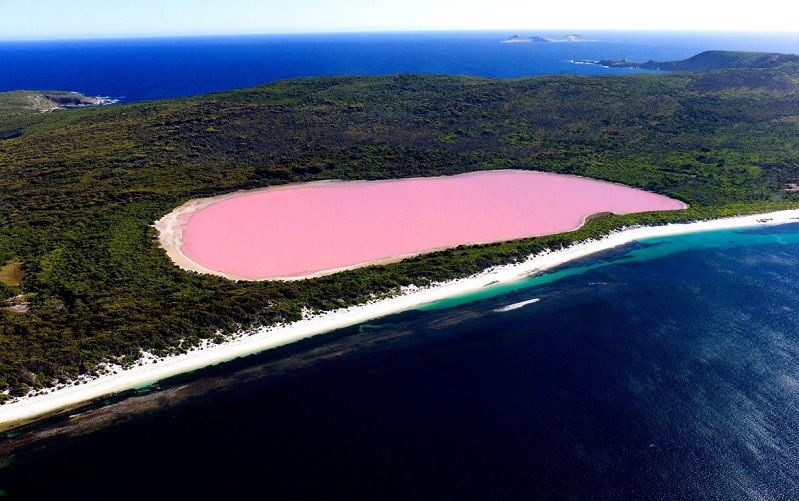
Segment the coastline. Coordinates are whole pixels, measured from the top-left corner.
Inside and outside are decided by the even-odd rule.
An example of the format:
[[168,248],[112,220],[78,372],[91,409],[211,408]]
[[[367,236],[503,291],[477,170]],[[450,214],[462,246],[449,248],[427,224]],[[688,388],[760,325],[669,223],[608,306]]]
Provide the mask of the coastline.
[[516,281],[583,257],[642,239],[708,231],[783,224],[799,221],[799,209],[689,223],[632,227],[612,233],[600,239],[585,241],[557,251],[548,251],[532,256],[520,263],[491,268],[472,276],[422,288],[407,288],[399,295],[344,309],[313,315],[293,323],[240,332],[218,345],[208,343],[183,355],[159,358],[146,354],[142,360],[128,369],[110,365],[106,365],[106,373],[97,377],[79,379],[73,384],[53,389],[47,389],[34,396],[26,396],[0,405],[0,430],[12,428],[39,417],[76,407],[94,399],[122,391],[154,383],[162,379],[297,341],[306,338],[420,306],[443,299],[472,292],[497,283]]

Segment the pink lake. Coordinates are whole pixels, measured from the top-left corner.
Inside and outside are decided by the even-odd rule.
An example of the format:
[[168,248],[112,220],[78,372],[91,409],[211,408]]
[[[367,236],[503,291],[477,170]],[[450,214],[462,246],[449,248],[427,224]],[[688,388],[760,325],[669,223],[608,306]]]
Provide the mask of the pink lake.
[[248,279],[297,278],[462,244],[494,242],[568,231],[580,226],[585,216],[601,212],[624,213],[685,208],[682,202],[652,193],[615,184],[583,178],[527,171],[489,171],[449,177],[367,182],[324,182],[303,184],[239,194],[212,203],[192,214],[182,225],[182,253],[197,264],[226,275]]

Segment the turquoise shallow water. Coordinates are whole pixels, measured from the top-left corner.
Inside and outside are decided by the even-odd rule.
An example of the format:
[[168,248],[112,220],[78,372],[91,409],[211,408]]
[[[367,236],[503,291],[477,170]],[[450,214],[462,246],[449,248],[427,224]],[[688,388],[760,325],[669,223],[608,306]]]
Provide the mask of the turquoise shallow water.
[[[643,239],[634,244],[626,246],[621,253],[616,249],[598,253],[585,259],[579,260],[577,264],[568,264],[550,272],[512,282],[496,284],[475,292],[427,304],[418,309],[424,311],[449,308],[541,285],[552,283],[564,277],[582,274],[601,267],[627,262],[643,262],[692,249],[723,249],[733,247],[759,245],[772,243],[785,244],[799,244],[799,232],[775,232],[766,227],[760,226],[749,228],[694,233],[677,236]],[[795,225],[787,225],[783,228],[791,228]],[[747,234],[747,238],[740,237]]]
[[[528,497],[554,499],[792,499],[799,495],[799,247],[799,224],[648,239],[577,261],[541,276],[381,319],[164,382],[146,391],[132,392],[75,419],[44,422],[0,441],[1,450],[19,447],[0,470],[0,488],[11,494],[54,495],[70,484],[75,495],[91,496],[146,477],[148,486],[168,495],[237,496],[318,497],[331,494],[388,498],[445,498]],[[91,470],[92,482],[74,483]]]

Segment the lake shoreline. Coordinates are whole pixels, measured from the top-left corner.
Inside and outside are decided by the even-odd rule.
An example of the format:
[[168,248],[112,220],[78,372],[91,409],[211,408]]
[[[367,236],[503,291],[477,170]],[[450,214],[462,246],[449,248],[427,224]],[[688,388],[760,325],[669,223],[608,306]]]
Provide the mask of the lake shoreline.
[[[364,181],[328,180],[272,186],[189,200],[154,223],[160,243],[172,261],[184,270],[220,276],[233,280],[299,280],[318,277],[371,265],[394,263],[410,257],[465,245],[478,245],[574,231],[598,215],[687,209],[684,202],[659,194],[617,183],[578,176],[517,169],[498,169],[469,172],[457,175]],[[401,232],[403,239],[396,238],[396,232]],[[316,249],[325,249],[323,257]]]

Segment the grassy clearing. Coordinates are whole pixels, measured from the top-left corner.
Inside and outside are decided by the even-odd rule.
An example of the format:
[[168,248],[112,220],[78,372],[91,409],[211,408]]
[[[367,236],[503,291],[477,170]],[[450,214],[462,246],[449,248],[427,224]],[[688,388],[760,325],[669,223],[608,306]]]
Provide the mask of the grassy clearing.
[[23,267],[24,262],[18,258],[13,258],[0,268],[0,282],[7,285],[14,287],[20,286],[25,274]]

